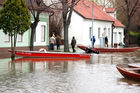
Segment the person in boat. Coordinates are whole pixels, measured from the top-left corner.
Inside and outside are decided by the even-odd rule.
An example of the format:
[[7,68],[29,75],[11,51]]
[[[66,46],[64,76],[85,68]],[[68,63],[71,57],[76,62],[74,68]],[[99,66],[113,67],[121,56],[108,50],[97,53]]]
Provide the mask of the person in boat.
[[50,50],[54,50],[54,45],[56,41],[55,39],[55,35],[53,34],[50,38]]
[[84,52],[89,53],[94,53],[99,54],[99,51],[95,51],[92,49],[88,47],[86,47],[86,51]]
[[57,50],[60,50],[61,39],[59,35],[57,35],[56,40]]
[[76,40],[74,36],[73,35],[71,42],[71,44],[73,52],[76,52],[75,48],[76,42]]
[[108,39],[106,35],[105,40],[105,46],[108,47]]

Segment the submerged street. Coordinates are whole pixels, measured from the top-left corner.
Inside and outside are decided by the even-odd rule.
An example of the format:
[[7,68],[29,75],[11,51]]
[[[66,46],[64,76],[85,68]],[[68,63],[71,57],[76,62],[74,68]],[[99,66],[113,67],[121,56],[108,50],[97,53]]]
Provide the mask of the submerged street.
[[0,59],[0,93],[139,93],[140,89],[140,82],[138,82],[130,80],[125,79],[118,71],[116,68],[116,64],[140,63],[140,52],[136,52],[134,53],[115,53],[97,54],[93,54],[91,59],[77,59],[53,58],[55,59],[49,58],[17,58],[15,61],[11,62],[10,58],[6,59]]

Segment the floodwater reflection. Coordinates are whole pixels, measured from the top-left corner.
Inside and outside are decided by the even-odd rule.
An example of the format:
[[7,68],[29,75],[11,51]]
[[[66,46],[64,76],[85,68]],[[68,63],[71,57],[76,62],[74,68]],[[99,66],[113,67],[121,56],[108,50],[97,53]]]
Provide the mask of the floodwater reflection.
[[139,93],[140,89],[140,84],[139,82],[131,81],[126,79],[118,72],[116,68],[116,64],[135,63],[140,61],[139,57],[140,58],[139,54],[135,53],[128,53],[120,54],[122,53],[119,53],[115,54],[93,54],[91,59],[66,59],[64,58],[60,59],[52,58],[54,59],[48,58],[17,58],[15,61],[11,62],[10,59],[1,59],[0,62],[0,93]]

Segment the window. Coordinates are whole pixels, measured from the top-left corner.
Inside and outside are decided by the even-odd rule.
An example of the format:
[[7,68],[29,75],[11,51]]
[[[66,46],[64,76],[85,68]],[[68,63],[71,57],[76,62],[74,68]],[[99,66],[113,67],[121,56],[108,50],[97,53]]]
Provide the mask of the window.
[[6,42],[10,42],[10,36],[7,34],[5,34],[4,41]]
[[22,42],[22,35],[18,34],[17,36],[17,40],[18,42]]
[[45,42],[45,32],[46,28],[45,30],[46,26],[44,25],[42,25],[41,28],[41,42]]
[[108,28],[108,39],[110,39],[110,28]]
[[92,35],[92,27],[90,27],[89,30],[89,39],[91,39]]
[[101,28],[98,28],[98,38],[100,38],[101,34]]
[[104,36],[107,36],[106,28],[104,28]]

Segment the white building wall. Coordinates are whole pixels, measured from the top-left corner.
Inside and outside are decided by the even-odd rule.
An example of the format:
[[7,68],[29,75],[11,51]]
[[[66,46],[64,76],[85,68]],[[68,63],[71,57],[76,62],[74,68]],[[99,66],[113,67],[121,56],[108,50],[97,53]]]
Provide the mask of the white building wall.
[[[35,46],[43,46],[46,45],[46,39],[45,40],[44,42],[41,41],[41,26],[43,26],[43,25],[46,26],[46,28],[45,28],[45,36],[47,36],[46,34],[47,34],[47,23],[46,22],[39,22],[37,28],[36,28],[36,36],[35,37],[36,37],[36,41],[34,43]],[[46,37],[45,38],[46,38]]]
[[[92,20],[86,19],[85,19],[77,14],[78,13],[73,12],[71,22],[69,29],[69,45],[70,43],[72,38],[74,35],[77,41],[77,45],[81,44],[80,45],[90,46],[91,47],[90,31],[90,27],[92,27]],[[100,38],[98,37],[103,37],[108,36],[109,38],[108,37],[109,43],[110,46],[111,44],[111,30],[112,22],[104,21],[94,20],[93,27],[94,29],[93,34],[95,37],[96,38],[95,47],[100,47]],[[98,35],[98,30],[100,27],[100,35]],[[106,30],[106,31],[103,30],[107,29]],[[107,30],[110,29],[110,31]]]
[[[108,38],[108,44],[111,45],[111,32],[112,26],[112,22],[104,21],[95,20],[94,23],[94,32],[93,32],[96,39],[95,46],[96,47],[102,47],[100,43],[100,38],[104,38],[106,35]],[[97,33],[99,33],[98,30],[100,27],[100,35]]]
[[115,29],[113,31],[113,43],[118,43],[116,44],[123,43],[124,45],[124,28],[120,27],[115,27]]
[[73,36],[75,36],[75,38],[77,42],[77,44],[81,44],[83,39],[82,37],[84,37],[82,35],[84,26],[83,19],[83,18],[78,15],[74,12],[73,12],[71,20],[71,23],[69,27],[69,33],[68,31],[69,39],[69,44],[70,44]]

